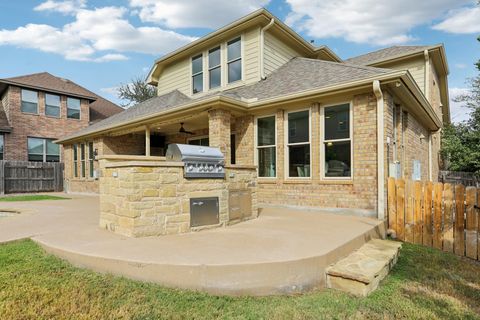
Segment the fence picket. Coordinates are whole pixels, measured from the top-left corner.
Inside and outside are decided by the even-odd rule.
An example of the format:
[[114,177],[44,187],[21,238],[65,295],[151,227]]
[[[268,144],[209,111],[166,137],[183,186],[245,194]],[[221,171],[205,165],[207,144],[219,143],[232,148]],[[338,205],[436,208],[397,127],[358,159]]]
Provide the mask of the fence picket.
[[465,247],[465,252],[466,256],[473,259],[477,259],[477,224],[475,211],[476,199],[476,187],[467,187],[466,192],[466,224]]
[[414,200],[413,185],[413,181],[407,179],[406,184],[406,188],[405,199],[406,203],[405,218],[405,241],[410,242],[414,242]]
[[477,226],[477,259],[479,259],[480,261],[480,188],[478,188],[477,191],[477,206],[475,211],[476,213],[477,223],[476,228]]
[[432,218],[432,192],[433,186],[432,182],[427,182],[424,189],[424,218],[423,231],[424,229],[423,238],[423,244],[427,246],[432,246],[432,237],[433,233],[432,226],[433,223]]
[[389,229],[395,230],[396,231],[397,230],[396,221],[396,190],[395,179],[390,177],[388,180],[387,188],[388,192],[388,205],[388,221]]
[[414,189],[415,187],[414,202],[414,244],[422,244],[423,234],[423,214],[422,210],[423,210],[422,204],[423,196],[423,183],[419,181],[415,181]]
[[454,197],[453,190],[453,186],[448,183],[444,183],[444,218],[443,241],[443,250],[447,252],[453,252],[453,241],[454,237],[453,228],[453,201]]
[[465,205],[464,203],[465,187],[462,185],[455,185],[455,222],[454,245],[454,251],[456,255],[464,256],[465,254],[464,227],[465,222],[464,211]]
[[442,220],[442,205],[443,183],[434,183],[434,202],[433,206],[434,210],[433,217],[433,247],[441,250],[442,248],[443,239]]
[[397,227],[397,239],[401,240],[405,240],[405,182],[402,178],[396,181],[396,197],[397,203],[396,201]]

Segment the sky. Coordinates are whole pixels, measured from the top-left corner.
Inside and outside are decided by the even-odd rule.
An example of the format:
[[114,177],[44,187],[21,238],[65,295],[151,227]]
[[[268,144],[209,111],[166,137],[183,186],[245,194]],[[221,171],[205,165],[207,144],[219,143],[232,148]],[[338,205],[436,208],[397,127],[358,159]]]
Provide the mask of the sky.
[[[234,1],[216,0],[97,0],[58,0],[20,1],[0,0],[0,78],[4,78],[45,71],[69,79],[114,102],[121,103],[115,93],[119,85],[128,83],[135,77],[145,77],[156,59],[188,43],[261,7],[265,7],[306,39],[314,41],[315,45],[326,45],[344,59],[393,45],[428,45],[441,43],[445,45],[450,70],[449,83],[451,99],[465,92],[467,87],[466,80],[479,74],[474,64],[480,57],[480,43],[476,39],[480,33],[480,6],[474,0],[414,0],[392,1],[364,0],[238,0]],[[452,120],[458,122],[468,118],[468,111],[457,103],[451,103]]]

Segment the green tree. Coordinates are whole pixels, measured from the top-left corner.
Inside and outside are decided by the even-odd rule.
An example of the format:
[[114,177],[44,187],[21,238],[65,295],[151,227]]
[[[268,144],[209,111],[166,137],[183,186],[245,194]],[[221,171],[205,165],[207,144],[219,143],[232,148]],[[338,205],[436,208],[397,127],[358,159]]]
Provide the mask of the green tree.
[[147,100],[156,96],[156,88],[152,86],[145,82],[141,76],[132,79],[131,83],[123,84],[123,82],[117,90],[118,97],[123,100],[128,102],[121,105],[124,107],[129,107]]

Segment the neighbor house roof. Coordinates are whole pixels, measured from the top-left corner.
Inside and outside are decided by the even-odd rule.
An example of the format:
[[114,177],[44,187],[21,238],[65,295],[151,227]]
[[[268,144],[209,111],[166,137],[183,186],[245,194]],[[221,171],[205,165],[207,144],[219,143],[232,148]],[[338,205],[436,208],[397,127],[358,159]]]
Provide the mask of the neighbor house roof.
[[266,79],[251,85],[205,95],[191,99],[182,93],[176,90],[164,95],[147,100],[111,117],[90,126],[60,141],[64,141],[121,126],[128,122],[133,122],[138,119],[157,115],[170,109],[180,107],[192,102],[206,100],[213,97],[227,97],[240,103],[244,104],[250,101],[260,102],[267,99],[285,96],[310,90],[323,88],[387,74],[393,70],[372,67],[358,66],[320,60],[296,57],[292,59],[274,72]]
[[90,122],[94,123],[118,113],[122,112],[124,109],[115,104],[108,100],[101,97],[102,96],[95,95],[96,99],[94,102],[90,103]]
[[385,48],[347,59],[344,61],[345,63],[361,65],[371,65],[376,63],[401,57],[422,52],[429,49],[437,47],[438,46],[393,46],[391,47]]

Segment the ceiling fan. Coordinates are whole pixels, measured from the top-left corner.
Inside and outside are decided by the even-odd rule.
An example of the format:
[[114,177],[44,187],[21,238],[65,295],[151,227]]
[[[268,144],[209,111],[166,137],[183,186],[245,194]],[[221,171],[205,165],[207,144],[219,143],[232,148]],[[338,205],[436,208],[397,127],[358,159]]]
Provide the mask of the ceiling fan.
[[179,124],[181,125],[181,126],[179,130],[179,133],[183,133],[193,135],[194,133],[190,131],[185,130],[184,125],[183,127],[184,123],[183,122]]

